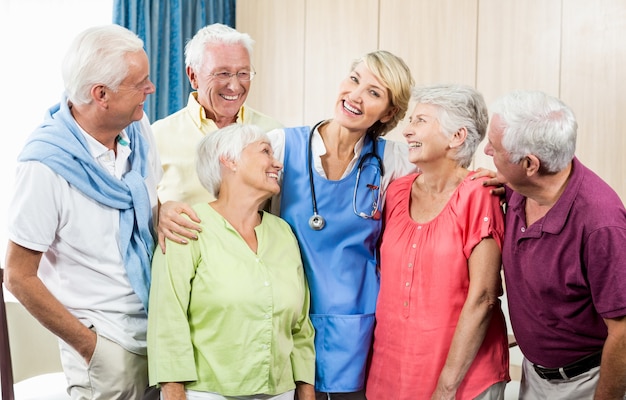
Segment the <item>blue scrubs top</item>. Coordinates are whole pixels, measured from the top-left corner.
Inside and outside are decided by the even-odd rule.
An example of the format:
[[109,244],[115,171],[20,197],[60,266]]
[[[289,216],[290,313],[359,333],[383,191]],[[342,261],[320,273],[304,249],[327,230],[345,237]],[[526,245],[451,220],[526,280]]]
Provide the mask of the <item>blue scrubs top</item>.
[[[284,168],[281,198],[281,216],[290,224],[300,244],[305,270],[311,293],[311,319],[316,331],[315,337],[316,359],[316,390],[323,392],[354,392],[364,389],[366,367],[371,345],[375,320],[374,316],[379,285],[379,276],[377,268],[377,247],[382,228],[382,220],[366,219],[354,214],[353,200],[357,175],[360,169],[359,190],[356,195],[357,211],[370,212],[375,198],[366,184],[380,186],[380,169],[376,158],[372,157],[373,141],[367,136],[360,157],[368,154],[362,168],[355,167],[352,172],[341,180],[329,180],[321,176],[312,168],[318,214],[325,218],[325,228],[317,231],[310,227],[308,221],[313,214],[308,159],[310,127],[285,128],[285,147]],[[377,153],[383,159],[385,140],[377,140]]]

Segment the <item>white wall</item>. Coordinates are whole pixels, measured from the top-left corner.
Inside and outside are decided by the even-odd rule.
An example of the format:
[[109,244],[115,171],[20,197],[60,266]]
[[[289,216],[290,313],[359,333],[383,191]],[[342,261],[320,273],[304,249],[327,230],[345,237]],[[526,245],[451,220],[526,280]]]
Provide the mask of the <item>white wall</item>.
[[14,188],[14,178],[15,160],[26,137],[42,121],[44,113],[49,107],[58,102],[63,90],[60,67],[62,58],[73,37],[81,31],[91,26],[112,23],[112,0],[0,0],[0,53],[3,61],[0,76],[0,109],[2,125],[2,143],[0,147],[0,185],[2,192],[0,199],[0,264],[3,264],[7,240],[7,215],[12,211],[8,209]]

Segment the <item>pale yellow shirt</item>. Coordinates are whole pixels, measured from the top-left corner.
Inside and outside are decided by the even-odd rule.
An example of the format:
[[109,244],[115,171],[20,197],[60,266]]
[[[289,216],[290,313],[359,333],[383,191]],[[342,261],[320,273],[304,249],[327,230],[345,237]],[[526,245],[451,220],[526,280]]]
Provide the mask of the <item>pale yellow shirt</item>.
[[[196,153],[197,145],[204,136],[219,129],[214,121],[206,117],[205,109],[196,101],[197,92],[192,92],[189,97],[188,105],[174,114],[153,123],[152,127],[163,169],[163,176],[158,186],[158,195],[161,203],[172,200],[184,202],[191,205],[213,201],[214,197],[201,185],[196,172]],[[240,110],[237,117],[237,122],[256,125],[266,132],[270,130],[282,127],[281,123],[245,105]]]

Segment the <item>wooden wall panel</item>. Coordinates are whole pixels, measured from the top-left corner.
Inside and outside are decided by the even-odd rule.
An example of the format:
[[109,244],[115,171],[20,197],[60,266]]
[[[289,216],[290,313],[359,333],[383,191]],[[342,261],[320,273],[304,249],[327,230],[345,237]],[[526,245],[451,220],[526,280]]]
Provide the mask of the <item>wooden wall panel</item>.
[[[440,0],[436,1],[426,0],[380,0],[380,48],[388,50],[403,58],[410,67],[417,86],[438,83],[459,83],[475,86],[476,68],[476,52],[478,0]],[[406,117],[393,131],[388,134],[388,138],[403,141],[401,131],[408,122]],[[409,112],[413,110],[411,105]]]
[[625,202],[626,198],[626,132],[626,0],[605,0],[601,2],[592,2],[581,0],[568,0],[563,3],[563,28],[561,78],[561,99],[574,109],[579,125],[577,144],[577,156],[615,189]]
[[[626,75],[626,0],[605,0],[600,3],[581,0],[301,0],[237,0],[237,26],[257,40],[254,62],[259,72],[249,98],[250,104],[290,125],[309,124],[331,116],[339,82],[347,74],[352,60],[364,53],[380,47],[405,58],[418,84],[457,82],[476,86],[484,95],[488,105],[499,96],[514,89],[538,89],[560,97],[573,108],[579,121],[578,157],[614,187],[622,199],[626,199],[626,158],[621,155],[626,145]],[[484,143],[478,150],[475,165],[493,168],[491,158],[482,154]],[[406,119],[388,137],[399,141]]]
[[558,96],[559,91],[561,0],[480,0],[478,42],[477,77],[476,84],[489,102],[504,93],[517,89],[538,89]]
[[348,74],[353,61],[364,54],[377,49],[379,32],[378,27],[378,0],[306,0],[305,55],[305,73],[304,124],[313,124],[319,120],[332,117],[337,96],[339,84]]
[[380,47],[393,52],[403,58],[410,67],[417,85],[450,82],[474,85],[476,72],[476,43],[478,0],[459,1],[455,0],[380,0]]
[[305,81],[304,63],[305,59],[304,39],[305,13],[305,0],[238,0],[236,11],[236,26],[238,30],[248,33],[255,41],[253,62],[258,74],[252,82],[251,88],[247,101],[252,107],[277,119],[287,126],[300,125],[304,117]]
[[[521,89],[532,89],[541,90],[555,96],[559,95],[561,0],[479,0],[479,12],[477,58],[477,73],[476,86],[483,94],[488,106],[496,98],[512,90]],[[494,169],[492,159],[483,153],[485,140],[478,149],[475,160],[475,165]]]

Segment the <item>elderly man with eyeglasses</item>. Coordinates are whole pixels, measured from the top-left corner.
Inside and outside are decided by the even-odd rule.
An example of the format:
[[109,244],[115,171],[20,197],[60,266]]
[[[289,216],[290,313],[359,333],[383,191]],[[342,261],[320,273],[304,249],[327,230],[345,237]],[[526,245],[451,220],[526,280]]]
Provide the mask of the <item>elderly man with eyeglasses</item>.
[[169,210],[174,211],[171,216],[175,221],[185,223],[176,217],[189,205],[215,200],[211,194],[203,188],[197,177],[195,166],[196,147],[202,138],[218,129],[234,123],[253,124],[266,131],[282,127],[279,122],[251,108],[244,104],[255,72],[251,62],[252,47],[254,42],[248,35],[222,24],[213,24],[200,29],[188,43],[185,49],[186,70],[191,86],[195,91],[191,93],[186,107],[171,115],[152,124],[164,172],[164,176],[158,186],[159,202],[176,201]]

